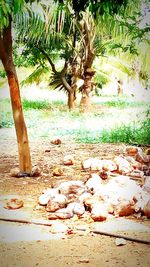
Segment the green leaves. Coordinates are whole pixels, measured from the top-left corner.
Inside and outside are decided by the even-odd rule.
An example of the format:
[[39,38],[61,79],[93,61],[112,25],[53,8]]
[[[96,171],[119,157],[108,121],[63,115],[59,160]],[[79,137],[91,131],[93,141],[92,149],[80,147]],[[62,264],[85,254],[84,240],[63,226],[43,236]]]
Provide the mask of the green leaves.
[[26,85],[31,84],[35,82],[40,83],[38,82],[42,81],[43,76],[47,73],[49,72],[49,68],[46,66],[38,65],[34,71],[25,79],[21,82],[22,87],[24,85]]
[[26,46],[41,46],[48,49],[52,50],[56,48],[61,49],[64,43],[65,38],[62,32],[64,21],[64,15],[63,13],[64,11],[58,8],[58,4],[56,4],[52,1],[48,6],[43,5],[42,1],[37,5],[35,4],[29,7],[29,9],[25,11],[27,12],[22,12],[17,16],[15,28],[17,33],[18,39],[26,44]]
[[3,27],[7,27],[9,24],[9,15],[11,14],[12,10],[12,6],[10,2],[12,1],[7,1],[1,0],[0,5],[0,31],[1,31]]
[[24,0],[14,0],[14,6],[13,10],[14,14],[16,14],[20,11],[23,4],[24,4]]
[[10,17],[12,18],[13,16],[19,12],[20,12],[21,9],[24,3],[24,0],[1,0],[0,5],[0,30],[1,32],[4,27],[8,27],[8,26],[10,22]]
[[40,2],[37,0],[0,0],[0,32],[2,31],[4,27],[8,27],[8,26],[10,22],[10,18],[15,18],[13,17],[21,11],[25,3],[27,3]]
[[105,14],[109,15],[113,15],[119,13],[122,7],[125,9],[127,5],[128,1],[129,0],[104,0],[98,1],[100,0],[94,0],[96,1],[91,1],[90,4],[90,10],[93,14],[96,17],[100,15],[101,16],[103,16]]

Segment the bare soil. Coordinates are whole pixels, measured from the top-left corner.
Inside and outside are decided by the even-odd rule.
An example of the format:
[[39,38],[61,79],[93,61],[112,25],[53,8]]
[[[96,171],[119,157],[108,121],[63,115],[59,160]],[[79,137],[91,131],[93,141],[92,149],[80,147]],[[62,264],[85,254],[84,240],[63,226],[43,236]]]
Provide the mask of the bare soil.
[[[11,129],[0,129],[0,219],[0,239],[1,267],[10,267],[14,266],[19,267],[36,267],[34,266],[47,267],[68,266],[111,267],[115,266],[120,267],[133,267],[137,266],[146,267],[150,267],[149,244],[140,243],[132,241],[126,241],[126,245],[120,246],[115,245],[116,238],[98,234],[94,234],[90,231],[93,227],[103,225],[103,222],[94,222],[88,218],[74,218],[67,220],[57,220],[74,231],[65,233],[51,233],[51,226],[42,226],[30,224],[3,221],[2,219],[7,215],[17,218],[24,218],[29,221],[37,219],[47,219],[47,213],[44,208],[37,207],[37,201],[39,196],[43,190],[56,185],[63,181],[76,180],[84,180],[89,176],[89,172],[83,171],[81,167],[81,161],[90,157],[106,158],[111,159],[116,155],[123,154],[125,149],[125,144],[77,144],[72,141],[66,140],[62,140],[62,145],[53,145],[50,140],[31,140],[30,143],[32,158],[32,164],[38,166],[41,170],[41,175],[37,177],[16,178],[10,176],[10,170],[18,166],[18,158],[17,145],[14,136],[10,134]],[[144,218],[137,218],[132,217],[124,219],[118,220],[113,219],[107,224],[105,229],[110,232],[118,233],[137,238],[150,240],[149,221]],[[18,196],[24,201],[24,206],[16,211],[10,211],[3,208],[4,203],[13,195]],[[76,163],[72,166],[63,166],[63,157],[66,155],[73,155]],[[52,175],[54,167],[60,167],[63,171],[63,175],[58,177]],[[77,228],[84,228],[86,231],[76,231]]]

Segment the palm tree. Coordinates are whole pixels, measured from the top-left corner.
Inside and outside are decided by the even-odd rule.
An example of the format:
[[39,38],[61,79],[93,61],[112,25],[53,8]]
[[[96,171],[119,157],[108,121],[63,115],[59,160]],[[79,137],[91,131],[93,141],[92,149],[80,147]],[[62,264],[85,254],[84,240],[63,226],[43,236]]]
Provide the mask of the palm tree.
[[[123,19],[118,25],[116,14],[120,12],[124,13],[125,2],[119,0],[112,4],[112,0],[90,1],[77,1],[61,0],[59,4],[52,1],[46,5],[42,3],[40,13],[38,9],[38,14],[35,14],[35,10],[27,15],[26,19],[23,18],[22,29],[19,21],[19,28],[20,30],[19,35],[26,46],[31,48],[35,48],[39,50],[39,57],[44,56],[48,63],[50,64],[53,74],[51,85],[56,85],[56,88],[65,88],[68,95],[68,103],[69,109],[72,109],[75,105],[77,86],[77,81],[79,78],[83,80],[83,84],[79,91],[82,92],[81,107],[87,111],[87,104],[89,103],[90,95],[94,85],[93,78],[95,74],[95,70],[92,68],[94,60],[97,54],[103,55],[106,45],[114,43],[114,37],[116,42],[120,41],[116,37],[121,35],[121,39],[128,32],[124,30]],[[55,50],[64,60],[64,65],[61,70],[58,71],[55,66],[52,56]],[[131,45],[125,47],[126,49],[130,49]]]
[[12,23],[14,15],[20,12],[22,5],[25,1],[20,0],[18,1],[2,1],[0,4],[0,15],[1,13],[0,22],[0,58],[4,67],[7,76],[10,92],[11,101],[14,121],[15,125],[17,140],[18,143],[19,161],[20,172],[24,172],[28,174],[31,174],[32,169],[29,145],[27,131],[24,119],[21,101],[20,93],[19,88],[19,84],[15,67],[13,59],[12,36]]
[[[34,54],[35,61],[38,65],[37,67],[37,71],[38,72],[34,71],[34,75],[29,76],[36,77],[37,72],[39,76],[39,68],[42,76],[42,70],[44,71],[48,69],[48,63],[50,67],[51,80],[50,85],[52,85],[56,88],[64,88],[68,95],[68,105],[69,109],[73,109],[75,105],[76,93],[76,88],[74,78],[70,79],[70,77],[75,77],[75,69],[74,58],[71,56],[74,50],[74,39],[73,41],[74,36],[72,32],[73,30],[73,24],[70,25],[70,21],[68,21],[67,12],[65,13],[64,9],[59,5],[53,1],[47,4],[49,5],[41,3],[36,6],[36,8],[31,6],[29,12],[25,13],[18,17],[15,27],[18,39],[19,45],[23,43],[24,51]],[[64,59],[64,64],[61,69],[58,70],[55,65],[55,51],[62,58]],[[31,78],[26,80],[31,81]],[[65,36],[69,33],[68,37]],[[69,66],[74,66],[72,68]]]

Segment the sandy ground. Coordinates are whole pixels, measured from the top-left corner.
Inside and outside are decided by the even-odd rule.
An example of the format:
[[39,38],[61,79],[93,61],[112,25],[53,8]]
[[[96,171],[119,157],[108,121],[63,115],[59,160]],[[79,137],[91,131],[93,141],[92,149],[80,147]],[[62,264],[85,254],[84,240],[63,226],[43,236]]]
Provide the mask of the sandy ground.
[[[132,217],[128,218],[111,219],[104,223],[100,222],[93,222],[86,218],[82,219],[73,218],[68,220],[57,221],[62,224],[62,228],[55,230],[56,221],[49,221],[53,226],[45,226],[26,223],[9,222],[3,221],[4,218],[23,219],[30,222],[34,220],[47,220],[47,213],[42,209],[37,209],[37,200],[43,189],[45,189],[66,180],[83,180],[87,177],[88,173],[81,171],[81,160],[94,156],[106,158],[111,158],[116,155],[124,152],[125,145],[101,145],[91,145],[77,144],[67,141],[62,142],[61,146],[52,145],[50,140],[31,140],[30,144],[32,156],[32,161],[33,165],[37,164],[40,168],[42,172],[42,176],[35,178],[15,178],[10,176],[10,170],[15,167],[18,167],[18,163],[17,146],[13,129],[0,129],[0,225],[0,252],[1,256],[0,267],[10,267],[14,266],[19,267],[33,267],[37,266],[46,267],[68,266],[111,267],[115,266],[120,267],[133,267],[137,266],[146,267],[150,266],[149,244],[147,244],[126,240],[126,244],[121,246],[115,244],[117,238],[98,234],[93,234],[92,229],[97,229],[144,240],[150,240],[150,227],[149,220],[142,218],[136,219]],[[5,202],[13,196],[18,196],[24,201],[24,206],[17,210],[8,210],[4,209]],[[76,162],[74,166],[62,166],[62,159],[65,154],[72,154]],[[55,166],[63,167],[64,175],[60,177],[54,177],[52,171]],[[72,232],[62,230],[66,228],[72,230]],[[85,231],[77,230],[82,227]]]

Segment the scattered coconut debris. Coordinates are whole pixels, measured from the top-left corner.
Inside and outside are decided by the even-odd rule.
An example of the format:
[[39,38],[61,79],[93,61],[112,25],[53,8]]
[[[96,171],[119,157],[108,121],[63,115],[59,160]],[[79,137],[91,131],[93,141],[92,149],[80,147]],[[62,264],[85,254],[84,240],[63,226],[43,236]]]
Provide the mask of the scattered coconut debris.
[[20,199],[16,198],[12,198],[8,200],[4,207],[6,209],[14,210],[17,209],[22,208],[24,206],[24,202]]
[[[43,205],[48,213],[48,219],[68,219],[74,216],[82,217],[86,214],[89,214],[92,220],[97,221],[105,221],[110,215],[117,217],[127,216],[140,213],[150,218],[150,176],[145,176],[143,169],[145,168],[148,172],[150,168],[150,156],[144,153],[141,148],[127,147],[122,155],[116,156],[112,159],[89,158],[81,162],[81,168],[86,171],[90,171],[89,177],[82,181],[78,180],[74,181],[63,182],[56,187],[47,189],[39,196],[38,201],[39,205]],[[63,165],[72,165],[75,163],[72,155],[66,155],[63,160]],[[59,172],[58,168],[55,173]]]

